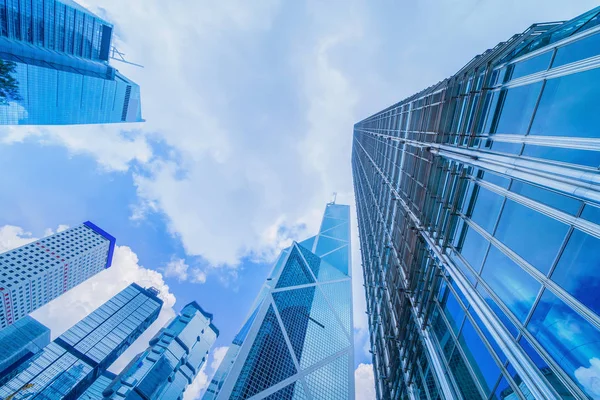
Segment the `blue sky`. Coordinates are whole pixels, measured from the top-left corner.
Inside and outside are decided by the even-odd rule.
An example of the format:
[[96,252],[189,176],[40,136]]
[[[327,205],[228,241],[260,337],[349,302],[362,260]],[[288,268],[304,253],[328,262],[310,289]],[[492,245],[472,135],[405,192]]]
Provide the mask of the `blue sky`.
[[[350,163],[353,123],[454,73],[475,55],[537,22],[571,18],[595,6],[595,1],[491,1],[487,0],[409,1],[235,1],[86,0],[80,3],[116,25],[116,44],[130,61],[145,65],[143,69],[115,63],[116,68],[141,85],[144,124],[55,127],[11,127],[0,130],[0,228],[0,245],[18,244],[63,225],[73,226],[89,219],[115,236],[120,247],[113,272],[100,275],[35,315],[59,333],[77,320],[77,312],[65,317],[58,312],[67,303],[83,313],[91,311],[132,279],[155,285],[169,295],[162,323],[192,299],[214,314],[222,335],[215,347],[220,348],[186,398],[193,399],[201,390],[243,320],[278,251],[292,240],[316,235],[325,204],[337,190],[339,203],[354,204]],[[353,234],[356,346],[356,365],[371,363],[365,346],[367,335],[356,229]],[[368,364],[357,369],[357,399],[373,398],[372,379]],[[147,346],[143,337],[132,351]]]

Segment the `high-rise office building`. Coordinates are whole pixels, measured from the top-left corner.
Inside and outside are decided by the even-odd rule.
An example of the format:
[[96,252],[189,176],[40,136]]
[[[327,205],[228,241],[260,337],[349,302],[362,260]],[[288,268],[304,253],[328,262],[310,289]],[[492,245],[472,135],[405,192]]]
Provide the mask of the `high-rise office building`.
[[98,400],[103,399],[103,392],[113,381],[116,377],[115,374],[108,371],[104,371],[100,376],[98,376],[85,392],[82,393],[78,398],[78,400]]
[[352,162],[376,387],[378,399],[413,399],[600,398],[600,359],[600,269],[600,147],[598,98],[600,91],[600,7],[565,23],[539,23],[476,57],[454,75],[354,125]]
[[95,381],[148,327],[158,317],[162,304],[156,289],[145,289],[135,284],[131,284],[56,339],[35,356],[26,368],[0,388],[0,398],[5,399],[11,395],[13,400],[26,399],[68,400],[76,399],[92,385]]
[[354,386],[352,300],[349,233],[349,206],[328,203],[318,234],[302,242],[294,244],[282,252],[251,310],[249,317],[234,340],[205,394],[204,400],[221,399],[318,399],[345,400],[354,398]]
[[140,399],[155,400],[182,399],[185,390],[192,382],[204,364],[209,351],[218,336],[219,331],[212,323],[212,315],[204,311],[195,301],[184,307],[180,314],[156,335],[150,342],[150,346],[147,350],[136,357],[123,370],[109,387],[104,390],[104,399],[121,399],[136,400]]
[[92,223],[88,221],[81,225],[55,234],[15,249],[0,254],[0,329],[10,325],[82,282],[111,265],[116,239]]
[[65,124],[85,124],[141,121],[140,93],[139,86],[120,74],[109,62],[113,30],[113,26],[71,0],[31,0],[24,2],[4,0],[0,4],[0,124],[48,125]]
[[47,345],[50,343],[50,329],[31,317],[27,316],[5,328],[0,330],[0,385],[7,381],[17,370],[17,368],[24,364]]

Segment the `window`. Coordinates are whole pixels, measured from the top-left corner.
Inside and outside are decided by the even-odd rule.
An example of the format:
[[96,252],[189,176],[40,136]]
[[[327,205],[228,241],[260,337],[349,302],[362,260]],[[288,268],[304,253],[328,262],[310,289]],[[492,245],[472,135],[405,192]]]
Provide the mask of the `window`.
[[538,82],[532,84],[503,90],[500,96],[499,106],[496,112],[496,125],[494,131],[495,133],[510,134],[518,134],[522,135],[526,134],[532,115],[537,100],[541,89],[542,83]]
[[492,234],[499,214],[504,198],[495,193],[477,185],[475,191],[475,203],[471,215],[471,219],[488,232]]
[[595,34],[558,48],[552,67],[556,67],[577,61],[591,57],[600,54],[600,34]]
[[468,318],[464,324],[459,338],[459,342],[467,358],[483,388],[485,393],[489,395],[494,386],[497,381],[500,371],[496,363],[490,354],[487,348],[474,328]]
[[510,190],[515,193],[519,194],[570,214],[575,215],[577,214],[581,205],[581,202],[575,199],[543,188],[520,181],[514,180]]
[[549,51],[542,54],[517,63],[511,66],[512,74],[506,76],[510,76],[510,79],[515,79],[532,74],[538,72],[546,70],[548,68],[552,55],[553,51]]
[[489,242],[485,239],[471,227],[465,225],[465,229],[464,240],[460,252],[475,271],[479,271]]
[[510,200],[507,200],[494,236],[543,273],[548,273],[569,227],[545,215]]

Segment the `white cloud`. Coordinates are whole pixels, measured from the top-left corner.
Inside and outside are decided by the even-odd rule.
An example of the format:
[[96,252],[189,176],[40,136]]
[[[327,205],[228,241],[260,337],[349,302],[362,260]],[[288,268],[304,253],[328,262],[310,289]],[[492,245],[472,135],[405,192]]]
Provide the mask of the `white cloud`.
[[[160,297],[164,303],[158,318],[129,348],[112,366],[111,370],[118,372],[125,366],[134,355],[142,351],[147,347],[149,339],[169,320],[176,315],[173,309],[176,299],[165,283],[160,273],[143,267],[138,264],[138,256],[127,246],[116,246],[111,267],[99,273],[32,313],[31,315],[50,328],[53,339],[59,336],[65,331],[133,282],[145,287],[156,287],[160,292]],[[29,233],[18,227],[8,225],[0,227],[0,252],[4,252],[37,240]],[[57,231],[65,230],[66,225],[59,225]]]
[[584,388],[587,393],[594,399],[600,399],[600,359],[593,357],[595,358],[590,359],[590,367],[587,368],[583,367],[579,367],[574,373],[575,377]]
[[183,400],[193,400],[200,399],[200,396],[203,392],[208,386],[209,382],[209,378],[206,372],[207,364],[206,362],[190,385],[185,389]]
[[179,282],[188,281],[192,283],[206,283],[206,273],[198,268],[194,267],[190,268],[183,259],[178,259],[174,258],[168,263],[164,269],[164,273],[165,277],[173,277],[177,278]]
[[228,346],[222,346],[214,349],[212,353],[212,357],[213,357],[210,367],[212,371],[216,371],[220,365],[224,358],[229,348]]
[[355,396],[356,400],[372,400],[376,399],[376,393],[374,383],[374,375],[373,368],[372,364],[362,364],[361,362],[355,371]]

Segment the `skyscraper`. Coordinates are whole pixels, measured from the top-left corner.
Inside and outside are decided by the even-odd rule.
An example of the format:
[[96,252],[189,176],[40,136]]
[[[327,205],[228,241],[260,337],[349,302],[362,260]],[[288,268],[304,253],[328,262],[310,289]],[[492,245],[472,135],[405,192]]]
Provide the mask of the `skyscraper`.
[[26,362],[50,343],[50,329],[31,317],[26,316],[10,326],[0,330],[0,385],[7,381],[17,369],[20,366]]
[[537,24],[469,61],[458,73],[354,125],[352,163],[377,395],[379,399],[418,398],[427,399],[592,398],[600,397],[600,298],[598,294],[600,251],[600,149],[597,100],[600,92],[600,7],[567,22]]
[[78,398],[129,346],[157,318],[163,303],[158,297],[157,289],[145,289],[135,284],[131,284],[52,342],[36,355],[29,365],[6,384],[0,388],[0,399],[13,395],[13,400],[26,399],[69,400]]
[[217,329],[212,323],[212,315],[204,311],[195,301],[184,307],[180,314],[156,335],[150,342],[150,346],[146,351],[135,357],[112,384],[104,390],[104,399],[155,400],[182,399],[185,390],[192,382],[205,362],[207,354],[214,343],[219,333]]
[[101,375],[97,377],[89,387],[78,398],[78,400],[96,400],[103,399],[103,392],[112,382],[116,378],[115,374],[108,371],[104,371]]
[[71,0],[31,0],[23,3],[9,0],[0,3],[0,124],[50,125],[63,124],[80,124],[142,121],[141,114],[139,86],[122,75],[108,63],[111,50],[113,26]]
[[0,254],[0,295],[2,299],[0,307],[0,329],[10,325],[82,282],[111,265],[116,239],[92,223],[88,221],[81,225],[55,234],[18,248]]
[[282,252],[251,310],[247,320],[233,342],[205,394],[204,400],[221,399],[308,399],[354,399],[353,335],[349,227],[349,206],[328,203],[318,234],[302,242],[294,244]]

